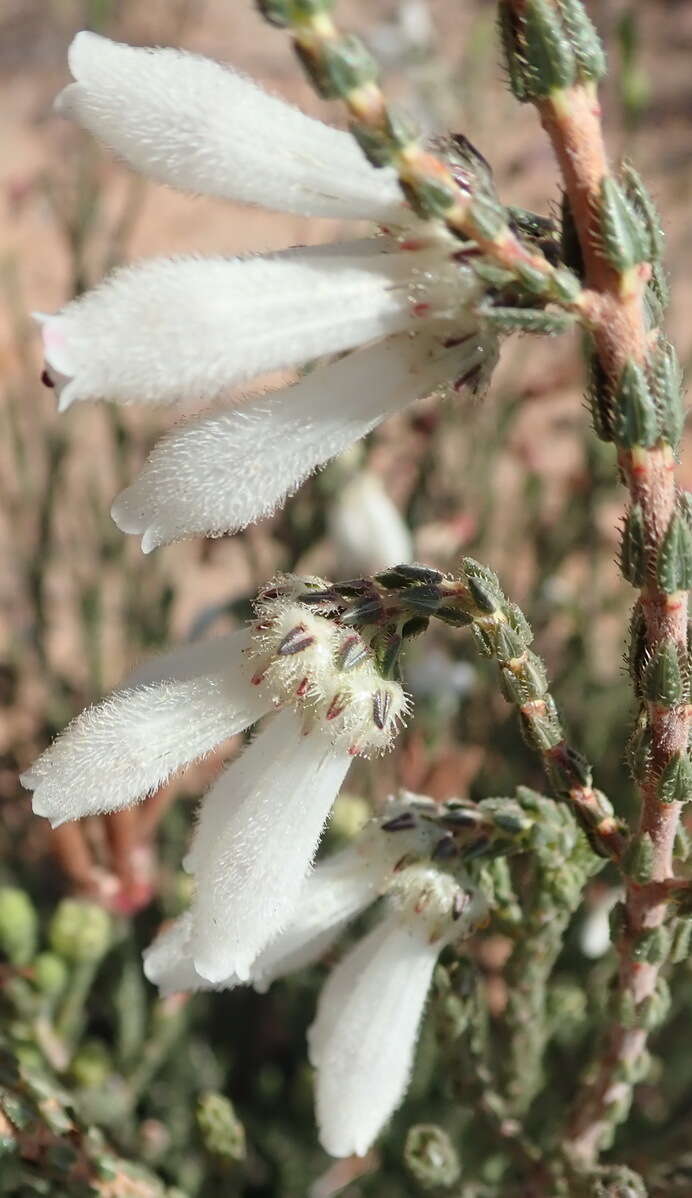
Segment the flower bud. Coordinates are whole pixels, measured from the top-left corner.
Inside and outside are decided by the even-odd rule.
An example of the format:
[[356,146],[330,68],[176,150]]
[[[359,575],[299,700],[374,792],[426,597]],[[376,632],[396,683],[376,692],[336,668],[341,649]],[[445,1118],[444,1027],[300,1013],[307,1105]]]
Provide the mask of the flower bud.
[[404,1162],[418,1185],[424,1190],[451,1187],[460,1177],[460,1165],[456,1151],[447,1133],[435,1124],[419,1124],[410,1128],[407,1134],[404,1151]]
[[102,1085],[113,1071],[113,1066],[107,1046],[100,1040],[90,1040],[81,1045],[70,1066],[70,1073],[78,1084],[85,1088],[94,1089]]
[[68,972],[65,961],[54,953],[46,951],[38,954],[33,963],[33,977],[34,983],[39,991],[48,998],[53,999],[59,996],[64,989],[68,978]]
[[37,914],[27,894],[19,888],[3,886],[0,890],[0,949],[14,966],[25,966],[32,958],[36,950],[37,928]]
[[211,1092],[201,1096],[197,1109],[197,1121],[206,1150],[214,1156],[229,1161],[242,1161],[245,1157],[246,1151],[245,1132],[242,1124],[239,1120],[230,1101],[219,1093]]
[[77,964],[96,963],[103,957],[110,947],[112,929],[111,920],[107,912],[96,904],[74,899],[65,899],[58,906],[52,918],[49,930],[49,941],[52,949],[65,960]]

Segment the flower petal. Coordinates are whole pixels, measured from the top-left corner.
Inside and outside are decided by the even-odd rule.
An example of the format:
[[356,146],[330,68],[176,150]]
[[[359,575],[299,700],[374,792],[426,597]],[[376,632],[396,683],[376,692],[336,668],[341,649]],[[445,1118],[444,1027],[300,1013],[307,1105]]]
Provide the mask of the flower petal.
[[394,915],[386,918],[352,948],[330,975],[319,1000],[317,1018],[309,1033],[311,1058],[316,1067],[316,1108],[321,1144],[333,1156],[364,1155],[404,1096],[410,1076],[420,1021],[441,943],[432,944]]
[[400,511],[388,494],[379,475],[366,468],[356,473],[336,495],[328,511],[328,526],[339,567],[347,577],[369,576],[395,564],[411,562],[415,558],[412,537]]
[[[141,534],[144,552],[187,536],[234,532],[274,512],[314,470],[366,434],[387,415],[435,389],[441,383],[457,375],[460,364],[469,360],[470,350],[447,349],[433,338],[422,334],[414,339],[403,335],[355,353],[335,363],[316,369],[295,385],[251,400],[246,404],[198,418],[174,430],[155,447],[138,479],[118,496],[112,508],[112,516],[122,531]],[[485,343],[478,338],[474,354],[483,356]]]
[[178,400],[212,400],[230,386],[267,371],[296,364],[402,330],[416,320],[407,296],[411,254],[378,252],[379,242],[373,242],[373,253],[359,255],[315,253],[305,249],[246,259],[156,259],[114,272],[107,280],[42,323],[47,366],[72,379],[59,397],[62,410],[77,400],[108,399],[118,403],[168,403]]
[[[259,954],[251,971],[252,985],[264,993],[275,979],[304,968],[320,958],[334,942],[346,924],[378,896],[380,883],[390,864],[364,856],[350,846],[316,866],[303,883],[294,917],[288,926]],[[143,954],[145,975],[165,995],[174,992],[232,988],[240,983],[234,974],[215,985],[198,974],[193,963],[193,933],[192,914],[189,910],[163,929]]]
[[193,908],[193,945],[195,969],[211,982],[220,982],[233,973],[245,982],[259,953],[290,921],[326,820],[351,761],[348,754],[334,752],[319,729],[303,736],[301,721],[293,711],[286,710],[275,716],[240,758],[220,778],[205,799],[190,856],[198,887]]
[[69,55],[70,67],[77,83],[66,88],[56,102],[57,111],[81,124],[139,171],[174,188],[312,216],[366,219],[385,224],[405,220],[405,210],[394,172],[372,168],[349,135],[314,120],[227,67],[205,58],[173,49],[137,48],[113,42],[92,33],[82,32],[75,37]]
[[211,751],[226,738],[251,725],[266,711],[267,701],[250,682],[247,673],[232,668],[217,675],[117,691],[102,702],[80,713],[22,777],[23,786],[34,791],[33,811],[48,818],[54,826],[79,817],[122,809],[152,793],[180,768]]
[[147,657],[125,678],[119,689],[168,681],[184,682],[206,675],[213,675],[218,671],[219,663],[224,662],[229,673],[237,671],[243,672],[250,640],[247,628],[243,627],[226,635],[191,641],[166,652]]
[[187,911],[162,930],[143,953],[143,967],[146,978],[158,987],[162,998],[174,993],[233,988],[240,983],[233,975],[216,986],[200,976],[195,969],[192,958],[192,911]]
[[377,898],[384,877],[391,867],[387,859],[364,856],[355,846],[350,846],[318,864],[304,882],[294,917],[284,931],[260,954],[252,968],[252,983],[258,991],[265,992],[274,980],[301,969],[320,959],[336,940],[345,926]]

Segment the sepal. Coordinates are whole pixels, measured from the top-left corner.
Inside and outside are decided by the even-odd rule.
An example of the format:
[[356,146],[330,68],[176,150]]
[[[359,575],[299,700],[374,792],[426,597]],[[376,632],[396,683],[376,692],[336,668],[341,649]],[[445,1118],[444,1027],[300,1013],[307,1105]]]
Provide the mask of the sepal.
[[660,548],[656,565],[656,575],[659,585],[666,594],[673,594],[679,591],[688,591],[692,585],[692,530],[685,519],[676,512],[672,516]]
[[616,389],[613,434],[617,444],[628,449],[638,446],[649,448],[654,447],[659,435],[656,407],[648,386],[645,374],[641,367],[630,359],[624,366]]
[[692,798],[692,763],[687,753],[679,753],[672,756],[663,771],[658,782],[658,797],[663,803],[686,802]]
[[647,259],[648,238],[636,213],[626,196],[620,184],[611,176],[606,174],[602,180],[599,206],[601,247],[604,256],[617,271],[624,272]]

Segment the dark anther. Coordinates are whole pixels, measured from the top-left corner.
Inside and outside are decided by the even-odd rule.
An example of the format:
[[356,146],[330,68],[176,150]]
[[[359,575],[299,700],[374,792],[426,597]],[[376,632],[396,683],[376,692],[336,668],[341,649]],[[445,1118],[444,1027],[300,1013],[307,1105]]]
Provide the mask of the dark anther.
[[399,815],[387,821],[380,826],[382,830],[388,832],[394,832],[413,829],[416,825],[416,820],[414,814],[410,812],[404,812]]

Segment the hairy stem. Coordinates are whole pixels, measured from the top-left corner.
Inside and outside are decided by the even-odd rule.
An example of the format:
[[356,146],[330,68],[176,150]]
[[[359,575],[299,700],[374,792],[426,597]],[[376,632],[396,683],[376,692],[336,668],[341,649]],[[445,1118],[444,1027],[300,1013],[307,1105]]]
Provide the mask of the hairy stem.
[[[660,884],[672,879],[673,849],[681,803],[662,796],[662,780],[668,767],[687,756],[689,710],[685,695],[655,696],[642,692],[636,677],[670,645],[686,673],[687,590],[665,576],[666,537],[673,538],[677,503],[673,446],[664,428],[657,435],[609,437],[619,443],[618,464],[629,493],[630,509],[641,528],[641,569],[625,572],[641,589],[636,610],[639,642],[633,671],[648,735],[647,751],[636,774],[641,797],[640,818],[627,861],[639,861],[636,871],[625,866],[626,896],[617,947],[619,955],[618,994],[597,1064],[575,1103],[568,1147],[575,1161],[589,1167],[612,1136],[613,1126],[625,1116],[642,1062],[649,1027],[656,1022],[653,1006],[665,950],[651,935],[662,926],[667,911]],[[643,254],[635,262],[607,249],[620,235],[608,226],[608,198],[618,186],[609,169],[595,82],[578,76],[570,86],[543,89],[529,97],[535,103],[561,169],[570,213],[580,246],[586,286],[583,307],[604,389],[609,391],[616,421],[623,401],[625,371],[633,368],[649,369],[660,334],[646,325],[644,300],[653,265]],[[521,37],[522,22],[534,19],[529,2],[510,0],[509,5]],[[643,942],[656,944],[653,953],[641,953]],[[553,19],[544,5],[539,19]],[[675,798],[684,798],[678,785]]]

